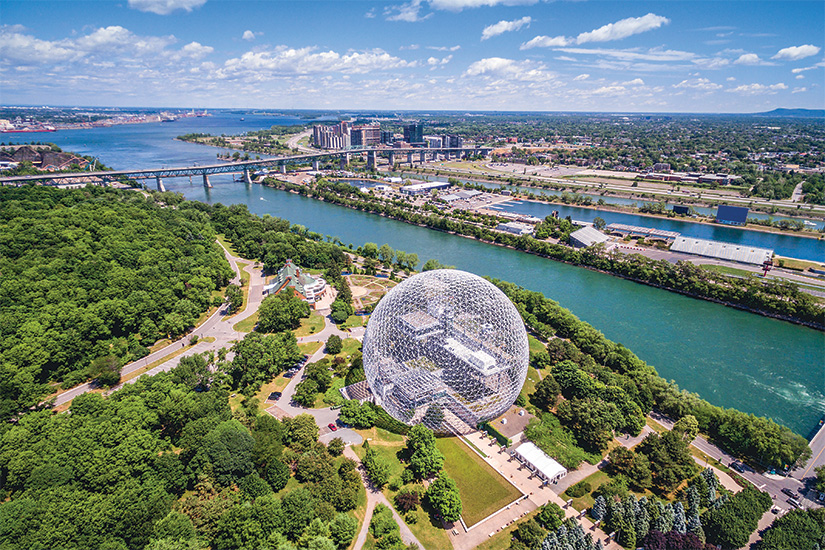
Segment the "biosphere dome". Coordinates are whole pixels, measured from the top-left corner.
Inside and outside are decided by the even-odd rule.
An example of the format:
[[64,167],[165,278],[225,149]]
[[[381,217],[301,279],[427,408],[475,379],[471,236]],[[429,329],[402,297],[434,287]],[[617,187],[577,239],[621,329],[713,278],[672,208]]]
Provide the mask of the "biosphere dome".
[[524,325],[514,305],[498,288],[478,276],[458,270],[435,270],[414,275],[393,288],[378,304],[368,322],[363,344],[363,359],[366,378],[377,402],[395,418],[407,424],[420,423],[429,409],[425,423],[436,430],[465,432],[475,428],[479,422],[495,418],[507,410],[518,396],[526,377],[529,357],[528,341]]

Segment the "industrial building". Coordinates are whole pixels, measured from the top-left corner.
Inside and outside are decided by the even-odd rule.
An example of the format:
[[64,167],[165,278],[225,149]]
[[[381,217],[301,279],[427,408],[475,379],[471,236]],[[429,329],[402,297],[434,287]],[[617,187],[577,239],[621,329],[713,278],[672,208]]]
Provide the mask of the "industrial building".
[[767,261],[771,261],[773,256],[773,250],[736,244],[679,236],[669,250],[673,251],[727,260],[755,265],[762,265]]
[[403,194],[412,195],[425,194],[435,190],[442,190],[450,188],[452,184],[445,182],[422,182],[401,187],[399,191]]
[[526,466],[538,477],[549,483],[554,483],[567,475],[567,469],[546,454],[533,443],[527,440],[512,451],[512,456]]
[[508,222],[504,223],[500,223],[496,228],[496,230],[506,232],[520,236],[533,234],[532,233],[534,229],[531,225],[518,222]]
[[570,234],[570,243],[577,248],[584,248],[598,243],[602,243],[608,241],[609,237],[598,230],[591,226],[589,226],[578,230]]
[[612,234],[618,234],[622,236],[640,237],[670,241],[675,239],[680,236],[680,233],[672,231],[615,223],[611,223],[605,227]]

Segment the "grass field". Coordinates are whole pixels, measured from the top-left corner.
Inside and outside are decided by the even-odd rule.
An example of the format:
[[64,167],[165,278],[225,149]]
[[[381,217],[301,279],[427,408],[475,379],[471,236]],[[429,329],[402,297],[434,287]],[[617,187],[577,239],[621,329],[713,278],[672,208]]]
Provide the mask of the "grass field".
[[361,344],[358,340],[351,338],[347,338],[342,341],[342,350],[337,356],[347,358],[358,350]]
[[321,348],[324,342],[306,342],[304,343],[298,343],[299,348],[303,353],[311,356]]
[[[580,511],[592,507],[595,498],[592,493],[598,489],[602,484],[607,483],[610,479],[607,473],[601,470],[599,470],[587,477],[581,481],[589,483],[591,487],[591,491],[580,497],[574,498],[566,491],[560,495],[562,499],[566,500],[572,497],[573,501],[572,504],[573,508]],[[647,489],[643,492],[631,491],[638,499],[645,495],[649,499],[655,495]]]
[[218,234],[216,237],[219,243],[230,252],[231,255],[238,257],[239,255],[232,245],[225,237],[223,234]]
[[338,327],[343,330],[350,328],[365,326],[368,319],[368,317],[364,316],[353,315],[345,319],[347,320]]
[[463,505],[462,516],[466,525],[470,527],[490,514],[512,502],[521,496],[520,492],[462,442],[457,438],[438,438],[437,446],[445,456],[444,470],[457,482]]
[[534,353],[540,352],[546,350],[546,346],[540,341],[532,335],[528,335],[529,352]]
[[532,394],[535,390],[536,385],[537,385],[541,378],[539,373],[533,366],[528,366],[528,370],[524,385],[522,389],[522,393],[526,395]]
[[308,318],[301,319],[299,328],[294,331],[297,338],[298,337],[308,336],[320,332],[325,326],[325,318],[313,310]]
[[495,534],[482,543],[476,546],[474,550],[504,550],[509,548],[513,532],[516,530],[521,523],[526,522],[533,518],[538,514],[539,510],[535,510],[519,520],[519,522],[511,525]]
[[247,318],[235,324],[233,327],[234,330],[247,333],[253,331],[258,321],[259,314],[257,311]]

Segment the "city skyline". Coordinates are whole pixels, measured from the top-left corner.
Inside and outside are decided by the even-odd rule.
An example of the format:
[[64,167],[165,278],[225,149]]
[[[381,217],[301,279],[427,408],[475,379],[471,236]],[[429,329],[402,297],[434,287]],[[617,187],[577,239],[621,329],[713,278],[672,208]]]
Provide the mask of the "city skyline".
[[3,104],[97,105],[101,106],[310,109],[691,112],[760,112],[779,107],[823,109],[825,6],[820,2],[664,2],[543,2],[531,0],[412,0],[408,2],[231,2],[211,0],[130,0],[126,2],[22,2],[1,0],[4,24],[0,29],[0,74]]

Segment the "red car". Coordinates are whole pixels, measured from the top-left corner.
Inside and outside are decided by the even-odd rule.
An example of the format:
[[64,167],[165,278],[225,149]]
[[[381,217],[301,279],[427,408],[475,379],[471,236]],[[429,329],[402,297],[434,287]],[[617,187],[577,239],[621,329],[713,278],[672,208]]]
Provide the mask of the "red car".
[[333,423],[329,423],[328,426],[332,432],[337,431],[337,426]]

